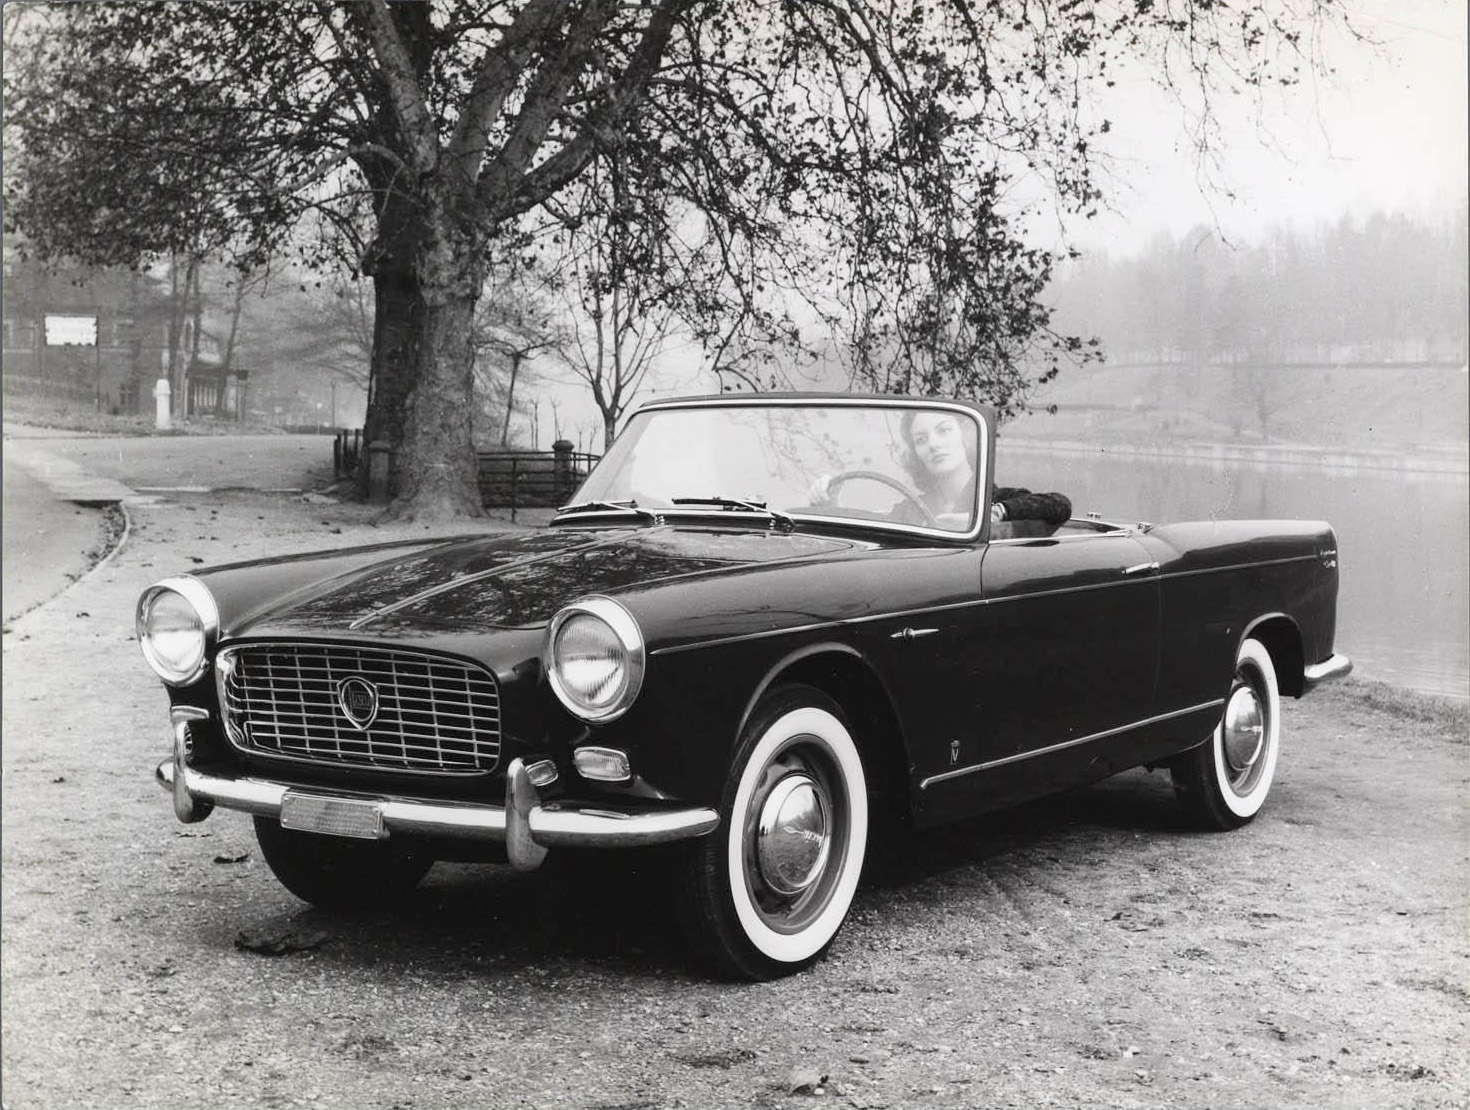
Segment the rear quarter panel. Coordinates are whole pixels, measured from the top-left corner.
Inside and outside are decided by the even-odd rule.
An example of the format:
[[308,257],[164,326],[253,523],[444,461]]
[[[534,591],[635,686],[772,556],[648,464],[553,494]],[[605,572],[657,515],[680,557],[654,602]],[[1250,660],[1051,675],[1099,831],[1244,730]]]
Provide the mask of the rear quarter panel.
[[1312,521],[1217,521],[1161,526],[1139,537],[1160,565],[1163,626],[1163,649],[1156,703],[1162,713],[1225,696],[1239,643],[1263,618],[1282,617],[1293,625],[1301,641],[1302,657],[1295,672],[1279,674],[1284,691],[1299,692],[1301,662],[1312,663],[1332,653],[1337,593],[1337,540],[1329,524]]

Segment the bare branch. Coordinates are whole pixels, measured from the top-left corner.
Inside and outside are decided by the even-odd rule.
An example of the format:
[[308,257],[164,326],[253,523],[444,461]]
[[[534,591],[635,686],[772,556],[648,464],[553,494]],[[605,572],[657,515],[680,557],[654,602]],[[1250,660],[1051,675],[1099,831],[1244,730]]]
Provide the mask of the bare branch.
[[361,9],[381,74],[387,86],[403,142],[411,165],[418,173],[430,173],[438,162],[438,145],[434,117],[421,87],[412,61],[385,0],[365,0]]

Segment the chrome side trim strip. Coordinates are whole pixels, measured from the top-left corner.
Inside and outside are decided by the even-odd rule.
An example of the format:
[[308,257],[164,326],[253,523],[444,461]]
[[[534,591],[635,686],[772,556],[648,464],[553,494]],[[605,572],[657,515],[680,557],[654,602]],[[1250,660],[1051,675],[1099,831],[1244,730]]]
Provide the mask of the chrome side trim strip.
[[1239,563],[1212,567],[1207,567],[1191,570],[1171,570],[1162,576],[1163,580],[1249,570],[1301,562],[1317,562],[1319,557],[1316,553],[1308,555],[1290,556],[1256,562]]
[[[1118,538],[1131,538],[1136,540],[1138,534],[1133,528],[1123,525],[1110,525],[1117,530],[1107,531],[1090,531],[1082,533],[1054,533],[1048,536],[1008,537],[989,540],[989,546],[1023,546],[1027,545],[1050,546],[1080,541],[1093,541]],[[1089,524],[1105,522],[1084,520],[1074,517],[1070,520]]]
[[[852,627],[873,622],[931,615],[982,606],[996,605],[1121,587],[1146,585],[1157,586],[1173,579],[1256,569],[1270,566],[1317,560],[1316,554],[1187,571],[1172,571],[1161,574],[1139,575],[1139,569],[1153,569],[1154,563],[1131,568],[1135,572],[1130,575],[1127,568],[1119,568],[1123,573],[1116,579],[1029,593],[1017,593],[915,609],[899,610],[839,620],[823,621],[701,641],[696,643],[667,646],[653,650],[650,656],[662,656],[780,636],[802,634],[835,628]],[[1034,539],[1010,541],[992,541],[992,543],[1036,543]],[[1077,537],[1089,540],[1097,537]]]
[[808,633],[837,628],[854,627],[875,622],[915,617],[929,618],[934,615],[967,609],[1111,588],[1154,584],[1160,580],[1152,577],[1139,579],[1135,576],[1037,592],[1010,594],[992,598],[981,598],[914,609],[898,610],[838,620],[822,621],[659,648],[651,652],[652,656],[670,655],[705,648],[722,646],[780,636]]
[[1130,724],[1030,751],[946,772],[926,778],[920,782],[920,789],[926,789],[933,784],[1047,755],[1143,727],[1223,706],[1224,698],[1218,698],[1194,706],[1158,715]]
[[1344,677],[1352,671],[1353,665],[1350,658],[1340,653],[1334,653],[1326,660],[1305,667],[1303,677],[1305,689],[1309,690],[1325,681]]

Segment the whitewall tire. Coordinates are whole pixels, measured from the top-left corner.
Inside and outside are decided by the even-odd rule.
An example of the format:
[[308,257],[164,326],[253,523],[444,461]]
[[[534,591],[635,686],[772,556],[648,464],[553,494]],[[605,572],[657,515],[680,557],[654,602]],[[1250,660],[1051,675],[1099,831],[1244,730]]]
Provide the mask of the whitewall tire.
[[1275,777],[1280,748],[1281,728],[1279,691],[1272,658],[1262,642],[1247,638],[1239,648],[1232,680],[1220,721],[1208,742],[1178,758],[1171,768],[1176,791],[1190,816],[1204,827],[1223,830],[1239,827],[1254,818],[1266,800]]
[[868,835],[868,808],[865,771],[859,751],[837,705],[820,692],[809,687],[786,686],[765,697],[752,715],[736,751],[722,807],[721,828],[692,846],[684,913],[685,926],[696,955],[720,973],[744,979],[767,979],[809,967],[827,950],[848,915],[861,873]]

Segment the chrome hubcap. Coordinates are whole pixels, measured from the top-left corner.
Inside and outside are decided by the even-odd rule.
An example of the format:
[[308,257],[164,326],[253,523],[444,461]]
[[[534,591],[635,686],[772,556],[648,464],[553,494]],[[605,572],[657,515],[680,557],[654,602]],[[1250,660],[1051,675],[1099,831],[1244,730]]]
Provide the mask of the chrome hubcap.
[[1263,752],[1266,738],[1266,723],[1259,697],[1253,687],[1243,684],[1231,694],[1224,717],[1222,743],[1225,765],[1233,784],[1238,784],[1248,777]]
[[770,890],[787,897],[798,895],[805,890],[822,874],[831,846],[829,808],[820,784],[806,773],[794,773],[783,778],[770,789],[761,807],[756,826],[756,857],[761,879]]

